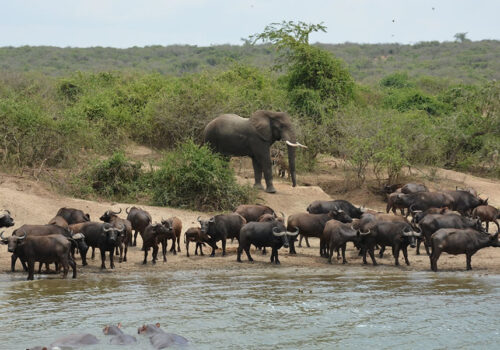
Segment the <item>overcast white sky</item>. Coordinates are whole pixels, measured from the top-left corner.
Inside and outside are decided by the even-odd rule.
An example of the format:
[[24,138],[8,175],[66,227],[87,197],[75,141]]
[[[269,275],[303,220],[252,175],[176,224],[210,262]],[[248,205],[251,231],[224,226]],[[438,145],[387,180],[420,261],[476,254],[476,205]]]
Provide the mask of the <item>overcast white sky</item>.
[[64,47],[106,46],[123,48],[135,46],[185,44],[204,46],[219,44],[242,44],[240,39],[262,31],[267,24],[289,20],[311,23],[324,23],[328,28],[328,33],[318,33],[311,36],[310,42],[335,43],[351,42],[366,43],[378,43],[397,42],[406,44],[432,40],[452,41],[455,33],[468,32],[467,37],[473,40],[500,39],[500,0],[288,0],[81,0],[0,0],[0,46],[45,45]]

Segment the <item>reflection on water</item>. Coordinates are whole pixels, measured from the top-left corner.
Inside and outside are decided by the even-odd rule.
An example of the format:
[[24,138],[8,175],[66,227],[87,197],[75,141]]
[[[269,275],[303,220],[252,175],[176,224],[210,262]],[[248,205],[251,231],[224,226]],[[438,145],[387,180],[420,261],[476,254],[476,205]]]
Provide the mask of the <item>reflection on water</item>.
[[[355,348],[409,349],[420,348],[497,348],[500,340],[496,322],[500,309],[498,304],[500,276],[480,276],[470,273],[441,273],[396,271],[356,268],[338,272],[331,269],[284,268],[261,268],[238,270],[133,273],[125,275],[87,276],[76,280],[44,279],[28,282],[19,279],[19,274],[0,274],[0,343],[3,348],[20,349],[39,344],[48,344],[59,336],[80,332],[90,332],[99,337],[103,343],[86,349],[113,349],[122,347],[107,345],[101,330],[104,325],[122,322],[127,333],[135,335],[137,327],[141,324],[159,322],[170,332],[181,334],[190,340],[194,349],[286,349],[307,347],[308,349]],[[129,348],[149,348],[148,339],[137,335],[141,345]]]

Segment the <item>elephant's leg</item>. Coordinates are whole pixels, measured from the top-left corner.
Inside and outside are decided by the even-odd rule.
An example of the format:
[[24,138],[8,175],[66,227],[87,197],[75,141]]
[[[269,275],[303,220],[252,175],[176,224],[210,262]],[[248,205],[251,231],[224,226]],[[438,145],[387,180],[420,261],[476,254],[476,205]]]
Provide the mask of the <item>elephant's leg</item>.
[[266,183],[266,192],[270,193],[274,193],[277,191],[276,190],[273,185],[272,163],[271,160],[269,151],[268,150],[266,155],[265,153],[262,158],[262,165],[264,176]]
[[261,183],[262,177],[262,168],[259,162],[256,158],[252,157],[252,162],[254,170],[254,177],[255,181],[254,186],[255,187],[259,189],[264,189]]

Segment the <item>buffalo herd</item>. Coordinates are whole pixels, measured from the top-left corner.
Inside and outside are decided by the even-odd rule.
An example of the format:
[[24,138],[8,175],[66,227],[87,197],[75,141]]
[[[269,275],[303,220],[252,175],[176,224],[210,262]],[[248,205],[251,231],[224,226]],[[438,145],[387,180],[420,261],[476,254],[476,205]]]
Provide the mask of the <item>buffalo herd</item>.
[[[377,265],[374,251],[378,248],[378,256],[382,258],[386,247],[391,247],[395,265],[399,265],[399,255],[402,251],[406,265],[410,265],[407,247],[416,248],[416,255],[420,254],[419,246],[422,242],[430,259],[430,268],[437,272],[437,262],[441,253],[466,254],[467,270],[471,270],[471,256],[483,247],[499,247],[499,210],[482,199],[472,189],[457,189],[453,191],[431,192],[422,184],[407,184],[403,186],[385,186],[383,190],[387,196],[386,213],[360,208],[345,200],[315,201],[308,206],[306,212],[290,215],[286,221],[284,215],[265,205],[240,205],[231,213],[216,215],[206,219],[197,218],[200,227],[189,227],[184,234],[184,241],[188,258],[190,241],[196,244],[195,254],[203,255],[203,245],[211,248],[211,256],[215,256],[219,240],[222,247],[222,256],[226,256],[226,244],[228,239],[238,241],[237,261],[242,263],[241,256],[244,251],[249,261],[253,261],[250,251],[252,245],[266,255],[266,247],[271,249],[270,263],[279,264],[278,251],[281,247],[288,248],[290,256],[296,254],[295,243],[300,237],[299,247],[304,237],[309,247],[308,238],[319,238],[319,255],[331,263],[334,251],[343,264],[347,263],[345,252],[347,243],[351,242],[358,250],[364,264],[367,264],[366,254],[370,256],[373,265]],[[100,218],[100,222],[91,222],[90,215],[73,208],[61,208],[46,225],[23,225],[13,231],[12,236],[6,237],[0,232],[1,243],[7,245],[11,255],[11,270],[15,272],[15,265],[18,258],[31,281],[34,277],[35,262],[39,262],[38,273],[44,265],[55,263],[57,272],[62,268],[65,278],[71,266],[74,279],[77,273],[75,256],[79,253],[82,266],[87,265],[87,252],[92,247],[91,259],[95,257],[95,249],[99,248],[101,259],[101,268],[105,269],[107,259],[112,270],[115,266],[113,257],[118,256],[118,263],[127,262],[128,246],[137,246],[137,235],[142,237],[143,264],[147,264],[148,251],[152,250],[151,263],[156,263],[160,243],[162,247],[163,262],[167,261],[168,240],[172,240],[170,252],[174,254],[181,251],[180,242],[183,224],[179,218],[173,217],[155,223],[147,211],[137,207],[125,209],[127,219],[119,217],[120,211],[107,210]],[[14,218],[9,210],[0,210],[0,228],[14,226]],[[495,234],[488,234],[489,222],[495,223],[497,229]]]

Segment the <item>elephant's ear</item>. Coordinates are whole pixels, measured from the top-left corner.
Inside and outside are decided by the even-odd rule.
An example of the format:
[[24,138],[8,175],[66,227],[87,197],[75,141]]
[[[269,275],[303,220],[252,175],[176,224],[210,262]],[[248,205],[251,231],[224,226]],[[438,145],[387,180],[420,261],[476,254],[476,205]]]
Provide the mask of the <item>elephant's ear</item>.
[[267,111],[261,110],[257,110],[250,118],[250,123],[254,126],[258,133],[260,138],[266,141],[272,141],[272,135],[270,118],[271,118]]

